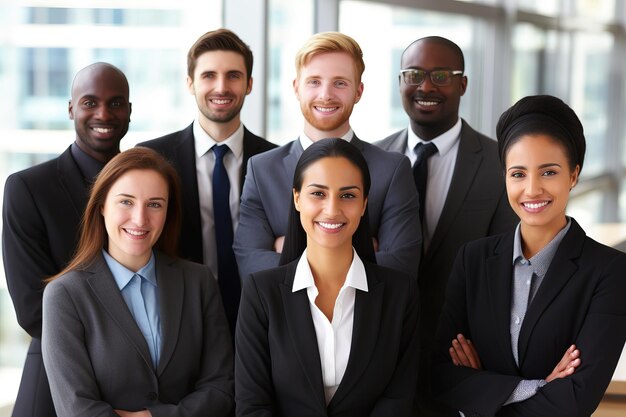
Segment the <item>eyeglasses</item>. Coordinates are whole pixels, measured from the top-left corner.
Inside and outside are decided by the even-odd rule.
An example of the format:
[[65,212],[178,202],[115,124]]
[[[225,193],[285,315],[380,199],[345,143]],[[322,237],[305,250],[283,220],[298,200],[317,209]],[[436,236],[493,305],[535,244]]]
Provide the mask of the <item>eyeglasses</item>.
[[431,83],[436,86],[447,86],[451,84],[453,76],[462,75],[464,71],[458,70],[437,70],[429,71],[418,69],[406,69],[400,71],[405,83],[408,85],[421,85],[424,81],[427,75],[429,75]]

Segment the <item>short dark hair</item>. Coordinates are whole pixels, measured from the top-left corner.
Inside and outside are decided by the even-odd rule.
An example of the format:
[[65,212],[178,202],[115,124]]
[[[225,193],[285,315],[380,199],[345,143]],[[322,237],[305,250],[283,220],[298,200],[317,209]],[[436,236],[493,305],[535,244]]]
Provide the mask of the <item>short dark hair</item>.
[[[319,140],[307,148],[300,157],[296,166],[293,179],[293,191],[301,191],[304,174],[308,167],[320,159],[331,157],[345,158],[361,172],[364,188],[363,193],[364,197],[368,196],[371,185],[371,179],[367,163],[360,150],[350,143],[342,139],[331,138]],[[300,214],[296,209],[292,198],[287,231],[280,260],[280,265],[286,264],[299,258],[306,247],[306,233],[300,221]],[[375,264],[375,257],[371,233],[370,233],[368,212],[367,207],[352,238],[353,246],[361,259]]]
[[200,37],[192,46],[188,52],[187,59],[187,66],[188,76],[193,79],[198,57],[206,52],[218,50],[235,52],[243,56],[247,74],[246,74],[248,83],[252,75],[253,63],[253,55],[250,47],[246,44],[233,32],[227,29],[221,29],[207,32]]
[[401,61],[400,65],[402,66],[402,62],[405,54],[407,50],[417,43],[422,42],[435,43],[447,48],[454,52],[457,56],[460,62],[460,66],[459,70],[465,71],[465,64],[464,55],[461,49],[457,44],[450,40],[446,38],[438,36],[428,36],[417,39],[405,48],[401,56]]
[[523,136],[543,134],[548,135],[565,148],[571,171],[579,165],[579,174],[582,169],[586,150],[586,144],[583,126],[576,114],[570,107],[559,98],[549,95],[537,95],[524,97],[504,112],[499,118],[496,129],[500,162],[505,170],[505,159],[509,149],[514,144]]

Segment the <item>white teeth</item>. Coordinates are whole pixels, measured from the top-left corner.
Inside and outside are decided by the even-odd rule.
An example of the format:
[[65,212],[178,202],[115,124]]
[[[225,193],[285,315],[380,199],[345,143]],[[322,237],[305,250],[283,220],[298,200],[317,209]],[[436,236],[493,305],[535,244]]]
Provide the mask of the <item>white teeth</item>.
[[148,231],[141,231],[126,229],[124,229],[127,233],[132,235],[135,236],[142,236],[148,233],[146,232]]
[[108,133],[112,131],[114,129],[110,128],[104,128],[98,127],[94,127],[91,129],[99,133]]
[[216,104],[221,105],[230,103],[233,100],[227,99],[212,99],[211,101]]
[[547,201],[539,203],[523,203],[524,206],[531,209],[537,209],[545,206],[550,203]]
[[317,110],[321,112],[331,112],[337,110],[337,107],[328,108],[326,107],[315,107],[316,109]]
[[422,106],[434,106],[438,104],[438,102],[432,101],[426,101],[418,100],[417,103]]
[[337,229],[344,225],[342,224],[344,223],[332,223],[318,222],[321,227],[328,229]]

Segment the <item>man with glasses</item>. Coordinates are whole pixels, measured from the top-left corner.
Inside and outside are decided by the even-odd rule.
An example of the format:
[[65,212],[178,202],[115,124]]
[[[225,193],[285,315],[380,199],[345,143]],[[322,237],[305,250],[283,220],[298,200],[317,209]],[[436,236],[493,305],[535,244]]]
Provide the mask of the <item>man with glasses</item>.
[[515,226],[517,220],[508,203],[504,185],[504,178],[498,159],[496,142],[472,129],[459,115],[460,100],[467,88],[463,53],[455,43],[445,38],[432,36],[419,39],[408,46],[402,54],[399,86],[404,109],[409,117],[409,127],[400,131],[377,143],[383,149],[404,154],[412,161],[414,179],[420,196],[420,215],[423,235],[423,253],[419,274],[421,316],[419,327],[421,348],[420,355],[420,373],[418,386],[416,416],[438,416],[449,414],[429,397],[430,354],[439,316],[443,303],[447,281],[457,252],[462,245],[471,240],[509,230]]

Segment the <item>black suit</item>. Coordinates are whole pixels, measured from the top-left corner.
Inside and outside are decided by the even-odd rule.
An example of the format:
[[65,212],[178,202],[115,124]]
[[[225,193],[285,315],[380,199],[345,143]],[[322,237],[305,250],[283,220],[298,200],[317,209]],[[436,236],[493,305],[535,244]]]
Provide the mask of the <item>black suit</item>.
[[38,417],[55,416],[41,353],[43,279],[60,272],[71,258],[77,244],[77,236],[80,220],[88,199],[88,185],[68,148],[65,152],[55,159],[13,174],[6,181],[4,195],[3,220],[3,253],[5,273],[9,290],[20,326],[25,329],[32,338],[25,364],[21,383],[13,413],[13,417]]
[[[202,228],[196,169],[195,144],[192,123],[185,129],[159,138],[138,144],[156,150],[169,160],[173,164],[181,179],[182,191],[182,222],[178,248],[178,256],[199,263],[203,263],[203,251]],[[241,167],[241,179],[240,190],[242,189],[247,167],[247,161],[252,156],[277,147],[278,146],[253,134],[244,127],[243,150],[243,161]],[[232,331],[234,329],[237,313],[237,306],[224,305]]]
[[[515,363],[511,346],[510,323],[513,268],[513,232],[475,241],[463,247],[455,261],[437,334],[437,346],[433,376],[433,390],[451,406],[469,416],[534,416],[559,417],[590,416],[600,402],[616,366],[626,339],[626,276],[626,254],[602,245],[587,237],[573,218],[570,228],[559,246],[542,282],[526,313],[519,336],[519,366]],[[544,379],[549,375],[572,343],[580,349],[581,363],[572,376],[552,381],[527,400],[502,407],[521,379]],[[483,371],[452,365],[448,352],[451,341],[460,332],[472,341],[482,362]]]
[[[438,320],[444,300],[446,285],[458,250],[465,243],[475,239],[512,230],[519,220],[509,205],[504,184],[504,175],[499,162],[496,142],[473,129],[463,120],[458,151],[450,187],[437,225],[431,237],[431,241],[422,259],[419,271],[420,305],[420,342],[422,346],[420,365],[423,370],[430,361],[432,345]],[[406,151],[408,132],[404,129],[377,143],[383,149],[402,153]],[[422,379],[420,393],[424,392],[427,382]],[[422,377],[426,377],[427,373],[422,373]]]
[[287,265],[253,274],[244,283],[239,319],[237,327],[235,372],[237,416],[382,416],[410,416],[417,377],[417,339],[416,335],[417,301],[415,281],[402,273],[381,266],[365,263],[369,292],[356,291],[353,334],[350,355],[344,376],[331,402],[326,407],[318,346],[306,288],[293,294],[292,290],[297,260]]

